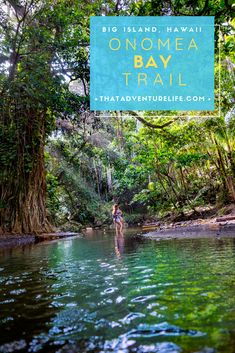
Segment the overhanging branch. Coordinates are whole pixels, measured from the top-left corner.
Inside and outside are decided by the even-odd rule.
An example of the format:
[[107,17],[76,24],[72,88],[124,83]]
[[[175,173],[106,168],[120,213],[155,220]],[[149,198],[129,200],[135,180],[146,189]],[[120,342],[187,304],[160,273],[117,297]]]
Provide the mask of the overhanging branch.
[[161,125],[155,124],[148,121],[143,118],[136,113],[137,112],[132,111],[128,111],[128,113],[135,117],[135,118],[146,126],[147,126],[154,129],[163,129],[165,127],[170,125],[175,122],[178,118],[171,120]]

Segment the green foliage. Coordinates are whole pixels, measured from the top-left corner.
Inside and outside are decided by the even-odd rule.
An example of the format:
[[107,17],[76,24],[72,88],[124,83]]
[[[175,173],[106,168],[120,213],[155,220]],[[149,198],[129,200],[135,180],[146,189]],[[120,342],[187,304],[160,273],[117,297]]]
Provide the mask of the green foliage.
[[[16,231],[25,231],[25,219],[37,219],[37,227],[32,226],[28,231],[40,228],[40,224],[46,224],[44,150],[46,144],[47,194],[47,208],[52,222],[59,225],[68,222],[99,225],[111,222],[111,207],[113,202],[119,201],[130,223],[141,220],[143,214],[158,215],[174,211],[181,212],[205,204],[222,204],[235,200],[234,182],[235,178],[235,110],[234,106],[235,88],[235,63],[234,59],[235,47],[234,35],[235,31],[234,7],[231,1],[160,1],[150,0],[130,1],[126,3],[113,1],[42,1],[0,1],[2,5],[0,12],[1,23],[0,30],[0,86],[1,95],[0,144],[1,220],[6,229],[15,229],[20,223],[24,225]],[[109,121],[89,113],[89,17],[96,15],[131,15],[142,16],[177,15],[215,16],[216,24],[221,24],[221,32],[216,26],[215,77],[215,94],[217,105],[221,93],[221,118],[215,118],[211,112],[206,118],[193,118],[193,113],[184,114],[162,129],[153,129],[124,113],[111,112]],[[152,118],[148,112],[142,112],[146,122],[161,124],[170,121],[165,115],[179,116],[178,112],[166,112],[159,118]],[[4,4],[9,6],[13,15],[9,17]],[[79,89],[70,89],[75,82]],[[34,209],[37,215],[29,212]]]

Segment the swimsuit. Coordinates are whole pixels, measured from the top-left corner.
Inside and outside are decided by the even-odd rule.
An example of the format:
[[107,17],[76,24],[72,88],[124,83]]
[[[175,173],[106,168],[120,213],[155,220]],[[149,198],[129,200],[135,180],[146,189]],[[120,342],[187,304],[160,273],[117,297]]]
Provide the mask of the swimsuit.
[[113,214],[113,218],[114,222],[119,223],[122,221],[122,212],[121,211],[117,211],[117,212]]

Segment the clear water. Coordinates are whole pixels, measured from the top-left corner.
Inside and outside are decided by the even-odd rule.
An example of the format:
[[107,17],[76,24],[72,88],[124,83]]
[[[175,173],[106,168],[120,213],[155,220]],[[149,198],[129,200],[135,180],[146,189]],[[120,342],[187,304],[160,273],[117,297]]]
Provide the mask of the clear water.
[[44,243],[8,251],[2,251],[0,259],[0,352],[116,352],[121,353],[136,352],[179,353],[177,352],[235,353],[235,238],[211,239],[199,239],[160,241],[143,240],[132,232],[117,240],[112,233],[97,232],[88,234],[82,240],[78,238],[50,243]]

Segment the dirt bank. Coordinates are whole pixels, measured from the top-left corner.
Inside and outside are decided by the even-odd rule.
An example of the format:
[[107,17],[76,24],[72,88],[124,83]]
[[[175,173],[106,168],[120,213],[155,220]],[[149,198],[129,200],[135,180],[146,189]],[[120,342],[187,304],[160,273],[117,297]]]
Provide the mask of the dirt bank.
[[11,248],[19,246],[22,246],[30,244],[34,244],[38,242],[45,241],[54,240],[64,238],[77,236],[81,236],[81,234],[79,233],[65,232],[60,232],[56,233],[47,233],[38,235],[22,234],[12,234],[0,235],[0,249],[3,248]]
[[217,222],[215,220],[211,220],[207,222],[203,221],[202,222],[198,221],[194,222],[180,222],[179,224],[175,224],[159,226],[158,228],[152,231],[149,231],[143,234],[144,237],[146,237],[157,240],[164,239],[184,239],[199,238],[218,237],[216,238],[223,237],[235,237],[235,221]]
[[17,235],[1,235],[0,238],[0,248],[5,248],[14,247],[22,245],[32,244],[36,242],[36,236],[34,235],[26,235],[28,234],[19,235],[15,234]]

